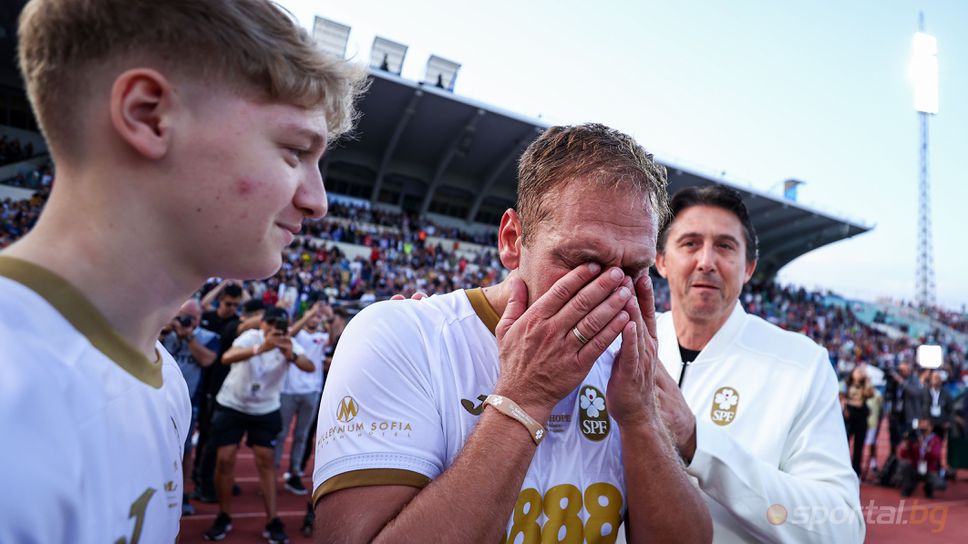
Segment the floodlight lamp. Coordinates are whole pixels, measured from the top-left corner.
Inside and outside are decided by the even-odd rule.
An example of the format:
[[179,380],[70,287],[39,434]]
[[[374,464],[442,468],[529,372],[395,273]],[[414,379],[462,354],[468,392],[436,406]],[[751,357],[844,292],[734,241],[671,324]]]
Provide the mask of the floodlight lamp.
[[378,36],[374,38],[371,50],[371,55],[370,66],[375,69],[379,69],[393,74],[400,75],[402,71],[402,67],[408,48],[407,46]]
[[927,369],[940,369],[943,365],[943,352],[940,345],[921,345],[917,347],[916,355],[916,359],[919,367]]
[[937,41],[935,37],[923,32],[917,32],[914,36],[910,73],[914,86],[914,99],[915,109],[920,112],[934,114],[938,114],[938,93],[939,89],[938,76],[939,69],[938,60],[938,50]]
[[457,75],[461,65],[457,63],[435,55],[432,55],[427,61],[424,83],[430,85],[453,92],[455,85]]
[[349,26],[317,16],[314,21],[313,32],[313,38],[317,46],[323,51],[341,59],[345,57],[348,40],[351,28]]

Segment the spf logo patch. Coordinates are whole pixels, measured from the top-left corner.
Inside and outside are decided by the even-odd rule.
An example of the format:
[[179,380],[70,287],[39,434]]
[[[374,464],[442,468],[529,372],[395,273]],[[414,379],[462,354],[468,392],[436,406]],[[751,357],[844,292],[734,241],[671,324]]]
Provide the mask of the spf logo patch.
[[737,413],[740,398],[738,393],[733,387],[722,387],[716,391],[713,400],[711,410],[711,420],[716,424],[720,426],[724,426],[728,425],[734,421]]
[[605,395],[594,386],[585,385],[580,388],[579,405],[579,425],[581,433],[588,439],[594,441],[601,441],[607,436],[610,430],[610,422],[605,402]]

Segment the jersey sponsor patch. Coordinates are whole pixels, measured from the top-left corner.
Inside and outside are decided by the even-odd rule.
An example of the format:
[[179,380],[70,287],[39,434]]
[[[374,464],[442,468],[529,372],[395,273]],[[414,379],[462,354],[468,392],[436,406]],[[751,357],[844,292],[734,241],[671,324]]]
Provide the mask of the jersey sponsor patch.
[[472,415],[476,416],[480,416],[483,412],[485,407],[484,402],[488,396],[483,394],[476,397],[479,403],[475,405],[475,403],[468,399],[461,399],[460,404],[466,411]]
[[349,438],[360,438],[364,436],[377,436],[387,438],[412,438],[413,426],[411,421],[393,420],[382,418],[368,418],[360,415],[361,405],[353,396],[345,396],[337,404],[335,412],[337,424],[332,426],[316,440],[319,446],[325,445],[334,440]]
[[610,433],[610,422],[605,401],[605,395],[596,387],[589,385],[584,385],[580,388],[579,415],[579,427],[583,436],[592,441],[601,441]]
[[713,399],[710,416],[712,421],[719,426],[724,426],[728,425],[734,421],[737,413],[739,400],[739,394],[734,387],[721,387],[716,392]]
[[359,410],[358,405],[353,397],[349,396],[345,396],[340,402],[338,406],[336,416],[337,420],[343,423],[348,423],[354,419],[357,415]]

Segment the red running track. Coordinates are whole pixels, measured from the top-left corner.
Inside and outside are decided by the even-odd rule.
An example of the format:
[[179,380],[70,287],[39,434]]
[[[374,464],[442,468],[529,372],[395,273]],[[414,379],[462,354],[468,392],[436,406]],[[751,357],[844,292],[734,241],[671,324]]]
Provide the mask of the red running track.
[[[917,489],[912,497],[902,500],[898,489],[884,488],[871,483],[863,483],[861,489],[861,505],[868,522],[866,542],[892,544],[936,543],[941,544],[965,544],[968,540],[968,470],[960,470],[957,481],[949,483],[947,490],[936,492],[933,500],[924,499],[922,488]],[[241,544],[264,543],[261,533],[266,522],[262,498],[259,492],[258,479],[251,450],[242,445],[236,467],[236,481],[242,489],[242,494],[233,500],[233,530],[223,542]],[[313,541],[299,533],[309,496],[297,496],[285,490],[280,474],[277,480],[277,509],[292,543]],[[192,501],[197,514],[182,519],[180,542],[185,543],[204,542],[202,535],[212,523],[218,511],[217,505]],[[878,438],[878,459],[881,467],[888,453],[889,441],[885,423]],[[287,468],[290,442],[287,441],[282,466]],[[302,482],[311,490],[311,479],[308,475]]]

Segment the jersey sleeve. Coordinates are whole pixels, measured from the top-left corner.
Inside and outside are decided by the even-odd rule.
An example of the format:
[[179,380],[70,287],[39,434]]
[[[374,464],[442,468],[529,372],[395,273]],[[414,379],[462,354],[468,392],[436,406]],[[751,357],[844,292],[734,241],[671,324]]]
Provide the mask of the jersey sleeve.
[[698,479],[702,490],[734,515],[746,532],[746,540],[762,542],[859,543],[864,540],[865,527],[861,512],[858,481],[850,465],[846,435],[839,405],[837,380],[824,350],[819,349],[811,370],[803,379],[809,384],[799,401],[799,413],[787,435],[780,466],[774,466],[755,456],[723,428],[707,421],[696,420],[697,448],[687,472]]
[[46,365],[34,364],[43,349],[30,349],[11,333],[5,332],[0,324],[0,367],[4,376],[0,380],[0,427],[5,445],[0,448],[0,466],[4,467],[3,488],[0,492],[0,542],[37,543],[63,543],[88,541],[97,537],[84,531],[91,530],[90,524],[82,522],[86,512],[82,492],[82,459],[72,453],[81,441],[66,392],[66,374],[57,375]]
[[292,341],[291,343],[293,352],[295,356],[305,355],[306,352],[302,345],[297,341]]
[[245,348],[251,348],[261,344],[258,333],[255,329],[251,329],[244,332],[233,341],[232,347]]
[[441,416],[434,398],[430,367],[435,359],[433,346],[439,346],[439,328],[418,317],[411,304],[397,302],[374,304],[356,316],[345,329],[336,351],[319,407],[314,478],[314,502],[325,494],[345,488],[375,485],[404,485],[422,488],[443,471],[446,459],[446,448]]

